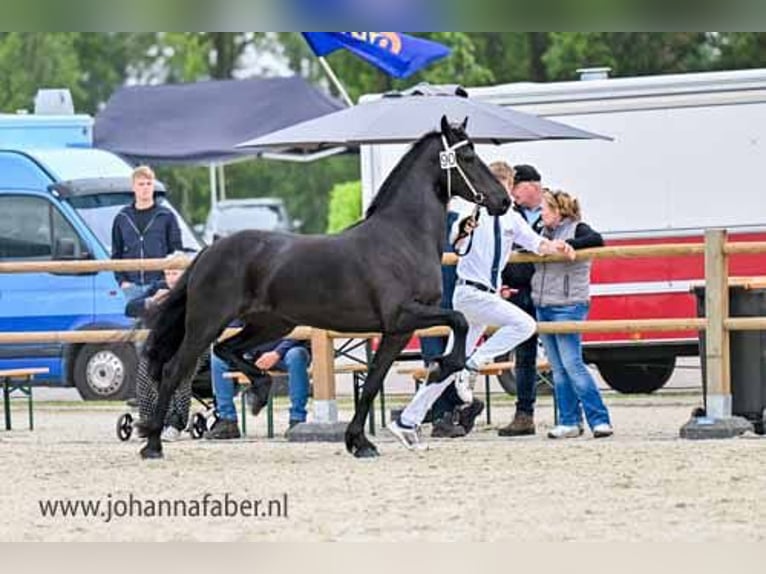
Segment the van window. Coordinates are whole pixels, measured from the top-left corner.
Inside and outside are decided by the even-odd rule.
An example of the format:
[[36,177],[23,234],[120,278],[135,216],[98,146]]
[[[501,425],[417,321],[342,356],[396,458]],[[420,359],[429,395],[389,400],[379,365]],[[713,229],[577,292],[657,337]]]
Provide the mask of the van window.
[[69,240],[74,246],[74,257],[80,257],[85,250],[79,237],[71,225],[53,205],[43,198],[7,195],[0,197],[0,259],[50,260],[53,256],[53,247],[58,241]]
[[[108,252],[111,251],[113,221],[117,214],[124,206],[132,204],[134,200],[133,192],[118,193],[110,192],[105,193],[71,197],[67,200],[78,212]],[[175,216],[180,228],[183,248],[189,251],[199,251],[201,247],[198,241],[184,219],[164,196],[159,196],[157,200],[158,204],[168,208]]]

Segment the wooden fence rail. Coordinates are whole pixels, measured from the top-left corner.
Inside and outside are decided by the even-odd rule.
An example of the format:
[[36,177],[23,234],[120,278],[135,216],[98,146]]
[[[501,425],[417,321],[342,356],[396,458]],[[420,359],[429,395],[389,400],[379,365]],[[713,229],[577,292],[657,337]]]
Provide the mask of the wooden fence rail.
[[[706,332],[706,368],[708,376],[708,414],[714,418],[724,418],[731,415],[731,402],[729,374],[729,332],[735,330],[766,330],[766,317],[732,318],[728,316],[728,256],[738,254],[757,254],[766,252],[766,242],[727,242],[726,230],[706,230],[704,243],[674,243],[651,245],[606,247],[577,251],[577,259],[657,257],[673,257],[705,254],[706,318],[622,320],[538,323],[538,333],[590,333],[695,330]],[[379,333],[347,333],[298,327],[288,336],[312,342],[315,396],[323,405],[320,420],[332,421],[334,414],[335,389],[332,340],[338,338],[376,338]],[[87,273],[106,271],[179,269],[187,266],[188,262],[184,257],[171,260],[42,261],[33,261],[12,263],[0,262],[0,273],[32,273],[36,272]],[[0,333],[0,344],[47,343],[101,343],[144,340],[148,331],[137,329],[132,331],[30,332]],[[561,256],[540,257],[536,255],[513,253],[510,262],[565,261]],[[449,334],[446,327],[435,327],[417,332],[417,336],[432,336]],[[453,254],[444,254],[443,264],[455,264],[458,258]],[[224,336],[235,334],[237,329],[226,329]]]

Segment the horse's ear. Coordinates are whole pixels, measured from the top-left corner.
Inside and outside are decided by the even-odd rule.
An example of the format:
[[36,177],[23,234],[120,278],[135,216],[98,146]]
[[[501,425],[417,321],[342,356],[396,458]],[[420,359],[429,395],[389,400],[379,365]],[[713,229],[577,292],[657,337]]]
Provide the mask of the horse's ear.
[[441,119],[441,130],[442,134],[446,136],[447,135],[451,132],[451,128],[447,119],[446,115],[443,115]]
[[467,126],[468,120],[468,116],[466,116],[461,124],[461,128],[465,133]]

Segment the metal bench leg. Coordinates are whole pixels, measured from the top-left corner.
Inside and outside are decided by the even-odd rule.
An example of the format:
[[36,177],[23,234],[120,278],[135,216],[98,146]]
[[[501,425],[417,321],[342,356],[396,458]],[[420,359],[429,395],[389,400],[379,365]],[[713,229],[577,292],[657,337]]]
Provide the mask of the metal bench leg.
[[242,437],[247,436],[247,409],[246,394],[244,390],[240,392],[241,406],[241,421]]
[[33,389],[31,385],[27,385],[28,405],[29,430],[34,430],[34,426],[33,403]]
[[384,427],[386,426],[385,407],[385,400],[384,385],[385,384],[381,383],[380,394],[380,399],[381,421],[381,426]]
[[5,430],[11,430],[11,392],[8,386],[8,379],[3,379],[3,409],[5,412]]
[[3,393],[4,405],[5,427],[9,432],[12,428],[11,419],[10,398],[10,394],[9,385],[8,379],[3,379]]
[[490,376],[485,374],[485,385],[486,407],[486,417],[487,425],[491,425],[491,408],[490,385]]
[[558,411],[556,398],[555,385],[553,380],[540,372],[538,372],[536,384],[544,384],[550,387],[552,395],[554,416],[554,425],[558,425]]
[[273,399],[273,395],[270,393],[268,397],[267,406],[267,438],[274,438],[274,416]]

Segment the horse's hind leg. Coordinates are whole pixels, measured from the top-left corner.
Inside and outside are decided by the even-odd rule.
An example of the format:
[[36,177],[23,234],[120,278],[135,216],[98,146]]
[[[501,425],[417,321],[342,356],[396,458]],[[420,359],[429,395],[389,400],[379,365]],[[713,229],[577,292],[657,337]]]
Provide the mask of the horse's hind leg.
[[394,361],[411,337],[412,333],[404,334],[384,334],[379,347],[373,359],[370,371],[363,387],[363,391],[352,420],[348,425],[345,435],[346,449],[357,458],[365,458],[377,456],[378,452],[374,444],[367,439],[364,433],[364,424],[374,400],[382,385],[384,378]]
[[217,325],[211,326],[202,326],[199,321],[186,323],[194,327],[187,329],[186,334],[178,350],[171,360],[163,366],[162,379],[159,385],[157,403],[150,421],[143,427],[142,433],[147,439],[147,444],[140,450],[141,458],[162,458],[162,451],[161,434],[167,412],[170,406],[171,398],[181,382],[187,378],[193,376],[202,355],[223,327]]

